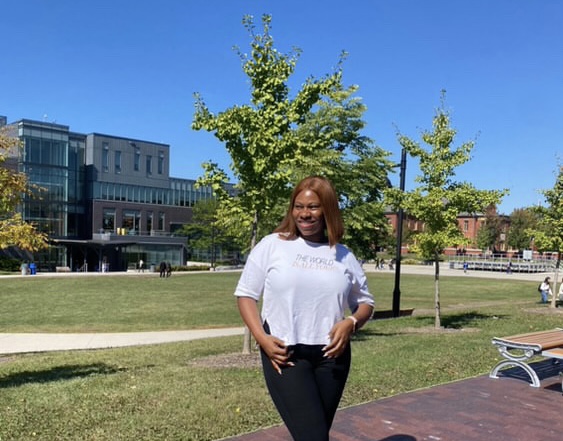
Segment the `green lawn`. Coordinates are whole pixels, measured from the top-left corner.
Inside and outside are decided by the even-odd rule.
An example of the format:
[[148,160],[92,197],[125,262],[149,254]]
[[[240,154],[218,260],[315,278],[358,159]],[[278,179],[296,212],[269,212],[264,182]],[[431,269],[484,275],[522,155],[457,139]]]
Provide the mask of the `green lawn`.
[[[90,440],[95,441],[136,440],[215,440],[279,423],[279,418],[265,389],[260,368],[212,368],[191,364],[202,357],[239,352],[242,346],[241,336],[198,341],[106,350],[61,352],[4,357],[0,365],[0,440]],[[433,307],[434,285],[432,276],[404,276],[401,283],[401,307],[430,312],[397,319],[372,321],[354,337],[352,370],[341,406],[347,406],[445,382],[487,373],[500,357],[490,343],[491,337],[552,328],[561,324],[561,313],[538,304],[535,282],[509,281],[455,277],[441,279],[443,319],[446,331],[433,330]],[[48,331],[53,332],[162,330],[241,325],[232,293],[238,279],[238,273],[177,274],[165,280],[150,276],[33,277],[0,279],[2,312],[0,319],[0,332]],[[369,282],[380,310],[391,309],[394,275],[369,273]]]

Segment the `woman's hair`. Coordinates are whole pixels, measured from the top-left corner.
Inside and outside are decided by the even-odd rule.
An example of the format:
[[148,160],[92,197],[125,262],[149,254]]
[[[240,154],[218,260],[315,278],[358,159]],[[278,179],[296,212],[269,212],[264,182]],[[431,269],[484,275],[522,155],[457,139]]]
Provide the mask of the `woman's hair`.
[[549,283],[550,279],[549,275],[548,278],[547,276],[544,280],[544,283]]
[[274,231],[278,233],[286,233],[285,237],[288,239],[293,239],[300,235],[293,217],[292,213],[294,206],[295,200],[300,193],[305,190],[312,190],[319,198],[323,214],[328,239],[330,246],[333,246],[341,240],[344,234],[344,226],[338,202],[338,197],[334,188],[330,181],[324,177],[316,176],[310,176],[300,181],[296,186],[292,192],[288,209],[284,218],[280,224]]

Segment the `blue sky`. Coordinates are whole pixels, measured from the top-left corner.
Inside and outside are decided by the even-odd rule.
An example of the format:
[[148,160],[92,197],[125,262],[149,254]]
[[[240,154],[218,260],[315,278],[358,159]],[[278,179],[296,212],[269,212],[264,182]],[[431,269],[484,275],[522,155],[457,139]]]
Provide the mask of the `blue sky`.
[[[3,46],[1,75],[0,115],[7,115],[9,123],[22,118],[55,121],[81,133],[95,132],[165,143],[171,145],[171,174],[175,177],[196,179],[202,172],[201,163],[211,159],[227,169],[231,161],[225,149],[210,133],[192,131],[194,92],[199,92],[213,112],[249,102],[249,86],[237,54],[231,49],[235,45],[248,52],[250,39],[242,24],[243,15],[252,14],[260,30],[262,13],[273,15],[272,33],[277,48],[285,53],[298,46],[302,52],[292,83],[296,91],[307,76],[321,77],[331,72],[343,50],[350,53],[344,65],[344,84],[359,84],[359,95],[368,109],[364,117],[367,127],[364,133],[399,161],[401,150],[396,138],[396,127],[404,134],[419,141],[422,129],[430,129],[442,88],[447,91],[446,102],[452,118],[452,126],[459,131],[454,146],[475,139],[472,161],[459,168],[456,179],[472,182],[479,189],[510,189],[498,211],[508,215],[514,209],[543,202],[539,190],[553,187],[563,152],[563,2],[559,0],[474,0],[465,2],[446,0],[326,0],[319,2],[300,0],[162,0],[158,1],[138,0],[21,0],[2,3],[0,18],[0,41]],[[413,177],[419,173],[416,162],[410,161],[407,166],[407,189],[414,187]],[[391,181],[398,185],[398,174]]]

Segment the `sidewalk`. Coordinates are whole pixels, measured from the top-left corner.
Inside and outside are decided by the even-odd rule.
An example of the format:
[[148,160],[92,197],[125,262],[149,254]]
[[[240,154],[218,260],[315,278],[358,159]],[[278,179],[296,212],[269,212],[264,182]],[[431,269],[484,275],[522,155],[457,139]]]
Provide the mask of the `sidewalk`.
[[244,334],[244,326],[234,328],[225,328],[194,330],[176,331],[142,332],[118,333],[81,333],[63,334],[41,333],[0,333],[0,354],[5,355],[10,354],[54,351],[109,348],[165,343],[191,340]]
[[[446,261],[440,264],[439,273],[440,277],[449,276],[487,278],[538,281],[542,281],[547,276],[553,277],[553,272],[524,273],[514,272],[509,274],[500,271],[468,270],[465,274],[462,269],[451,269]],[[141,277],[159,277],[159,273],[147,271],[141,272],[134,270],[129,270],[125,272],[109,272],[105,273],[99,272],[39,272],[32,276],[30,275],[23,276],[19,274],[0,276],[0,281],[2,278],[57,277],[86,277],[90,276],[109,277],[118,276]],[[401,274],[405,274],[434,275],[434,265],[411,265],[401,264]],[[362,266],[365,272],[369,272],[395,274],[395,270],[389,270],[387,266],[383,269],[375,269],[374,263],[366,263]],[[173,277],[184,276],[188,276],[191,274],[200,273],[203,271],[188,271],[184,272],[175,272]],[[215,273],[230,272],[239,272],[243,269],[236,269],[226,268],[224,269],[218,269]]]
[[[451,269],[447,263],[441,263],[439,270],[439,277],[447,277],[451,276],[477,278],[489,278],[503,280],[518,280],[535,281],[542,282],[547,275],[553,278],[553,273],[523,273],[513,272],[509,274],[505,272],[496,271],[470,270],[464,273],[463,269]],[[401,264],[401,274],[413,274],[434,276],[435,270],[434,265],[407,265]],[[375,269],[374,264],[365,263],[363,267],[365,272],[375,273],[379,272],[382,273],[394,274],[396,270],[390,270],[386,267],[385,269]]]
[[[541,381],[541,388],[530,387],[526,377],[518,368],[507,369],[499,379],[492,379],[485,375],[417,390],[338,410],[331,431],[330,441],[561,441],[563,437],[563,421],[561,417],[561,382],[558,374],[559,366],[552,364],[550,360],[544,360],[534,364]],[[285,426],[277,425],[254,432],[226,438],[221,441],[292,441]],[[419,373],[424,376],[424,369]]]

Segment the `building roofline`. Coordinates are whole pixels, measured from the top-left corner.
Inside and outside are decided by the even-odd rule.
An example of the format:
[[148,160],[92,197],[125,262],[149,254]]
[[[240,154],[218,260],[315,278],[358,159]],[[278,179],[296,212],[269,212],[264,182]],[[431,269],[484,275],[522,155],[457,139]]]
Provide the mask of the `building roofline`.
[[170,148],[170,145],[165,143],[159,142],[150,141],[146,140],[136,139],[128,137],[119,136],[106,134],[98,132],[92,132],[87,134],[87,136],[98,136],[116,139],[120,139],[125,141],[134,142],[144,143],[149,144],[153,144],[160,145],[164,147]]

